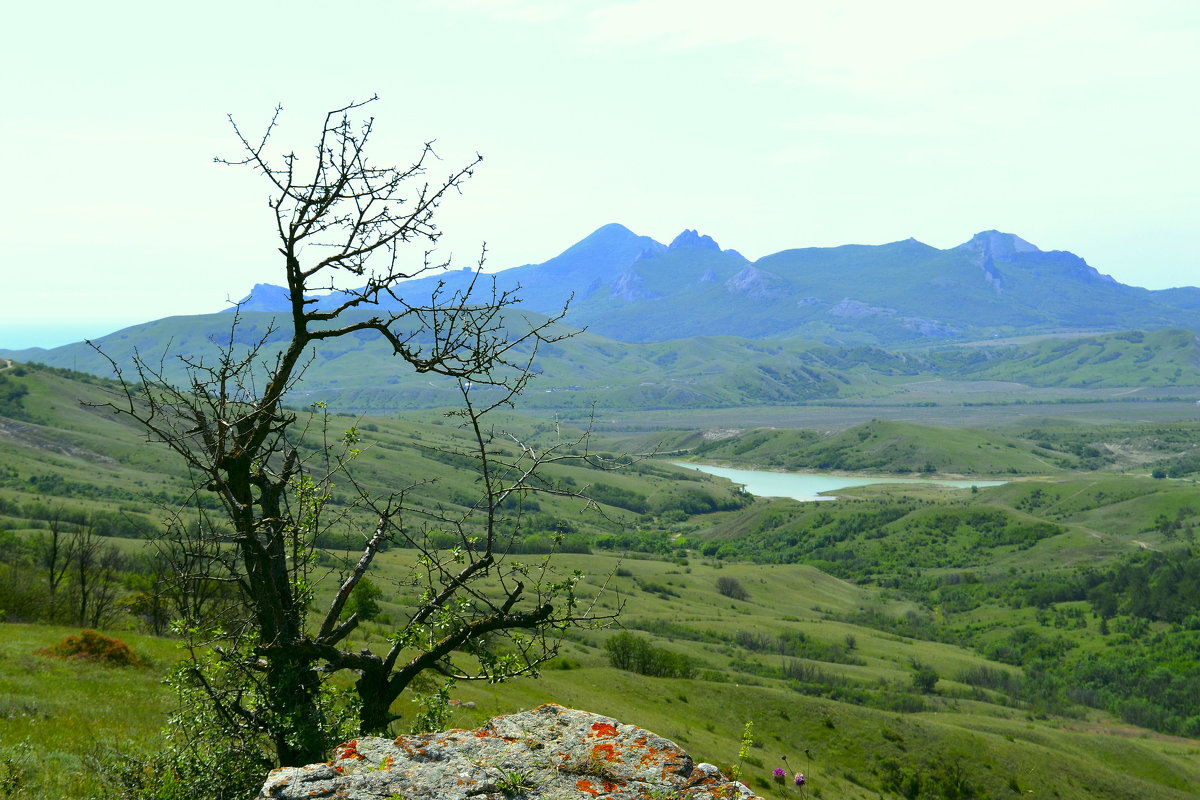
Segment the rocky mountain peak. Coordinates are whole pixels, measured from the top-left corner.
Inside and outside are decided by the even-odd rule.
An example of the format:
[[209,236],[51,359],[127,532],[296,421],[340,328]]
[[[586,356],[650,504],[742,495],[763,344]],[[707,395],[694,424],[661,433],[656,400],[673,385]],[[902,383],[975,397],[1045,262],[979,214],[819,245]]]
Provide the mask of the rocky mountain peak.
[[720,250],[719,245],[709,236],[699,234],[697,230],[687,229],[674,238],[670,244],[669,249],[674,250],[679,248],[690,247],[715,250]]
[[959,249],[973,250],[986,257],[1004,260],[1018,253],[1028,253],[1041,252],[1039,248],[1015,235],[994,230],[989,230],[978,233],[970,240],[959,247]]
[[221,310],[228,312],[240,309],[242,311],[285,311],[290,309],[291,305],[290,294],[287,287],[264,283],[254,284],[249,294],[240,300],[237,306],[230,305]]

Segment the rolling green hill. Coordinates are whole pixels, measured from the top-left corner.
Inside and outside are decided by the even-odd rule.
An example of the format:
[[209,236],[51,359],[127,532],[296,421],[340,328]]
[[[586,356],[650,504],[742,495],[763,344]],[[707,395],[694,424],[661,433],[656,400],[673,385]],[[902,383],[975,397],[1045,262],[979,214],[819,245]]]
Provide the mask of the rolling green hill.
[[753,429],[715,438],[696,436],[671,438],[672,449],[700,461],[758,468],[793,470],[834,470],[901,475],[918,472],[988,476],[1027,475],[1053,476],[1069,471],[1101,470],[1179,478],[1200,473],[1200,423],[1110,425],[1099,428],[1046,420],[1033,427],[1009,426],[993,430],[965,427],[938,427],[874,419],[841,431],[822,434],[802,429]]
[[[21,396],[0,413],[0,498],[11,516],[41,521],[54,509],[103,511],[112,515],[121,535],[139,537],[167,512],[185,504],[193,489],[188,475],[161,445],[145,441],[142,432],[100,405],[116,399],[112,383],[54,368],[19,366],[2,373],[6,386],[22,388]],[[358,425],[362,452],[355,464],[356,479],[369,488],[423,486],[419,502],[427,508],[466,508],[476,500],[475,475],[470,469],[466,434],[445,417],[435,414],[423,421],[373,419],[368,421],[344,415],[321,416],[317,415],[303,451],[316,454],[325,425],[336,433]],[[734,501],[736,493],[727,483],[671,467],[639,462],[619,471],[603,471],[576,460],[548,466],[546,479],[594,495],[599,513],[582,514],[578,502],[550,495],[526,504],[530,527],[598,536],[620,530],[640,513],[673,509],[683,495],[696,491],[717,506]],[[539,447],[561,436],[571,438],[583,432],[513,416],[499,417],[494,421]],[[338,492],[333,501],[349,502]]]
[[1039,340],[1023,345],[990,349],[942,351],[933,356],[941,371],[963,379],[1009,381],[1039,386],[1085,388],[1095,387],[1196,386],[1200,354],[1200,339],[1191,331],[1175,328],[1150,332],[1132,331],[1102,336]]
[[826,437],[804,430],[759,430],[701,444],[690,451],[692,456],[703,461],[721,461],[774,469],[795,470],[813,469],[902,474],[923,472],[960,475],[1041,475],[1058,473],[1064,468],[1035,453],[1036,443],[1003,433],[964,428],[935,428],[904,423],[875,420]]
[[[1082,397],[1081,392],[1105,391],[1107,396],[1135,400],[1152,390],[1188,397],[1200,396],[1200,346],[1194,333],[1176,328],[1148,332],[1134,331],[1085,337],[1033,339],[1020,343],[893,351],[868,346],[838,347],[801,342],[708,337],[641,343],[620,342],[585,332],[541,348],[532,366],[539,374],[522,399],[523,409],[579,411],[595,407],[626,410],[726,408],[888,398],[903,402],[958,404],[1012,398],[1014,391],[1043,388],[1042,399]],[[302,407],[320,399],[339,412],[384,414],[407,409],[444,407],[458,402],[457,390],[449,380],[397,370],[394,359],[381,343],[366,335],[335,340],[316,350],[291,403]],[[95,344],[118,364],[128,364],[133,352],[160,357],[167,377],[183,380],[181,357],[216,359],[218,346],[230,343],[232,315],[213,315],[168,318],[123,330],[97,340]],[[112,376],[112,364],[92,346],[82,342],[46,351],[0,352],[1,356]],[[239,353],[264,339],[260,358],[272,359],[282,343],[272,331],[272,313],[246,312],[232,339]],[[948,393],[937,386],[942,380],[959,384]],[[516,327],[525,326],[524,316],[514,313]]]

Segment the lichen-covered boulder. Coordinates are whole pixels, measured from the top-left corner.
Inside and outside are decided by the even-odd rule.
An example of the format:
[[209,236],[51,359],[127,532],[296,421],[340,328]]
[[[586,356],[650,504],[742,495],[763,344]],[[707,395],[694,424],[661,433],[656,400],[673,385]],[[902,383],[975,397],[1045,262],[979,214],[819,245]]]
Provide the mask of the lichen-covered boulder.
[[261,790],[260,799],[339,798],[345,800],[425,800],[493,800],[523,798],[530,800],[749,800],[756,797],[744,784],[727,780],[713,764],[695,764],[689,755],[674,743],[648,731],[588,712],[548,704],[532,710],[495,718],[479,729],[401,736],[395,740],[363,737],[337,747],[332,762],[272,771]]

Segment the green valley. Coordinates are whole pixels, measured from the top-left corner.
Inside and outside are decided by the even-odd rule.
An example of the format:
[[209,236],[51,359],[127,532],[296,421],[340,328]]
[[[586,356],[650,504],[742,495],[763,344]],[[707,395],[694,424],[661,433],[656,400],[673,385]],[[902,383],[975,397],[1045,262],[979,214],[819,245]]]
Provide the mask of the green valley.
[[[498,714],[548,701],[595,710],[657,730],[713,763],[735,765],[744,721],[753,723],[755,745],[738,766],[756,792],[779,797],[769,772],[784,761],[810,775],[810,792],[819,797],[1000,797],[1027,792],[1060,797],[1189,797],[1199,785],[1200,679],[1196,665],[1199,500],[1192,467],[1200,426],[1182,414],[1172,422],[1089,424],[1043,418],[1030,425],[936,427],[872,419],[831,430],[738,428],[739,411],[706,411],[689,430],[683,410],[666,427],[637,430],[629,413],[593,433],[588,446],[602,461],[549,466],[547,479],[593,498],[592,511],[571,498],[534,495],[512,508],[511,551],[533,561],[554,550],[553,569],[583,572],[580,599],[621,614],[619,628],[571,632],[540,678],[497,685],[458,684],[446,723],[470,727]],[[4,540],[0,677],[9,724],[0,731],[0,756],[10,793],[87,798],[129,779],[127,756],[152,751],[170,708],[171,692],[158,682],[179,652],[169,636],[156,638],[146,595],[156,572],[148,542],[193,491],[185,472],[133,427],[93,405],[111,398],[112,383],[62,369],[18,364],[3,372],[6,402],[0,422],[0,536]],[[348,417],[317,410],[319,426],[360,432],[356,477],[368,486],[421,485],[420,502],[432,510],[470,502],[473,478],[453,420],[431,410],[387,417]],[[776,468],[1003,477],[1007,484],[977,491],[879,485],[844,491],[838,502],[810,503],[743,496],[727,483],[653,458],[654,449],[703,461]],[[114,599],[95,620],[73,619],[69,576],[50,594],[46,547],[55,529],[64,537],[87,529],[123,556],[103,578]],[[372,614],[353,636],[364,644],[381,641],[414,600],[405,583],[415,552],[392,547],[379,555]],[[133,668],[52,659],[36,653],[93,621],[129,643],[148,666]],[[496,423],[534,443],[571,439],[580,433],[534,416],[507,415]],[[319,541],[331,577],[355,552],[333,538]],[[404,726],[420,711],[406,695],[397,705]],[[65,680],[77,689],[60,699],[54,687]],[[32,769],[33,752],[56,768]],[[122,697],[122,715],[102,712]],[[97,709],[80,724],[81,707]]]

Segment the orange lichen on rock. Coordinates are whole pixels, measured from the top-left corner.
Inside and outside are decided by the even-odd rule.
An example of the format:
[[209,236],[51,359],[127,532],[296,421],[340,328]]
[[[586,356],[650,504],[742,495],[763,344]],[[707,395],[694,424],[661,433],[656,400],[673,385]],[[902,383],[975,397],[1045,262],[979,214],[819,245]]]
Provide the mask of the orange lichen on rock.
[[576,787],[579,791],[588,793],[594,796],[598,795],[599,791],[593,787],[592,783],[585,779],[581,779],[576,782]]
[[357,752],[358,739],[354,739],[346,743],[335,749],[335,760],[340,759],[346,759],[365,760],[365,757]]
[[595,758],[603,757],[606,761],[613,762],[621,762],[622,760],[616,753],[613,744],[601,744],[593,747],[592,752]]
[[608,723],[598,722],[592,724],[591,728],[595,733],[591,735],[603,737],[616,737],[618,732],[617,731],[616,726]]

